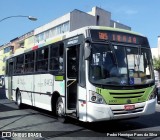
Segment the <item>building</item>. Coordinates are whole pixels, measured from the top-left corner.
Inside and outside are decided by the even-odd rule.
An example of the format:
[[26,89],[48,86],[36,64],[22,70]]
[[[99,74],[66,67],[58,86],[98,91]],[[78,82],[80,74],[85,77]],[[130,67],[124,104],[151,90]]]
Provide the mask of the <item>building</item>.
[[100,26],[107,26],[116,28],[120,28],[124,29],[131,30],[131,27],[115,21],[111,19],[111,13],[105,10],[98,7],[93,7],[91,11],[87,13],[76,9],[71,12],[64,15],[48,23],[33,30],[21,36],[11,40],[9,43],[5,44],[0,47],[0,75],[4,75],[4,71],[5,71],[4,67],[4,62],[6,57],[14,53],[19,53],[23,51],[28,48],[33,47],[33,46],[38,44],[43,43],[47,40],[51,39],[55,36],[59,34],[61,34],[65,32],[69,32],[85,26],[95,25]]
[[151,48],[152,56],[152,58],[156,57],[156,59],[159,55],[159,53],[158,48]]
[[158,51],[157,49],[158,52],[159,57],[160,55],[160,36],[158,36],[158,43],[157,47]]
[[160,36],[158,36],[158,38],[157,47],[153,48],[151,48],[152,54],[152,59],[154,57],[158,58],[156,57],[160,56]]
[[[152,56],[152,58],[156,57],[157,59],[160,55],[160,36],[158,36],[158,43],[156,48],[151,48]],[[160,83],[159,85],[160,81],[160,73],[158,71],[154,70],[155,78],[155,79],[157,86],[160,86]]]
[[32,32],[29,32],[19,37],[15,38],[11,40],[10,41],[9,43],[5,44],[0,47],[0,75],[4,75],[5,69],[5,58],[15,53],[22,53],[20,52],[24,51],[25,48],[34,46],[34,31],[30,31]]
[[91,12],[86,13],[84,12],[76,9],[69,13],[61,17],[56,19],[51,22],[44,25],[34,30],[35,39],[35,43],[40,43],[46,40],[47,39],[54,37],[56,35],[66,32],[72,31],[85,26],[95,25],[100,26],[106,26],[131,30],[131,27],[115,21],[111,19],[111,13],[105,10],[98,7],[93,7]]

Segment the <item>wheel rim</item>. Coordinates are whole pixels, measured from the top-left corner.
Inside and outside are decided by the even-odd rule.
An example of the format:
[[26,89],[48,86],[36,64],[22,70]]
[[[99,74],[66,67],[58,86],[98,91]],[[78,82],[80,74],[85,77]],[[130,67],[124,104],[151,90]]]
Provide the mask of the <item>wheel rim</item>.
[[21,100],[20,95],[19,93],[17,99],[17,104],[20,105],[21,104]]
[[60,118],[61,117],[64,115],[64,109],[63,102],[61,101],[59,101],[57,105],[57,114]]

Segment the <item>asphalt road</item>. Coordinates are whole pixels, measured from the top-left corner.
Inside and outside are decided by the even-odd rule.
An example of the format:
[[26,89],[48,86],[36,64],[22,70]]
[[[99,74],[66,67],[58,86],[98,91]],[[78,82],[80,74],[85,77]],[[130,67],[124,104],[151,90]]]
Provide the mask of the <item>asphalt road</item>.
[[[143,116],[139,118],[127,120],[115,121],[110,121],[91,123],[85,123],[72,119],[69,120],[69,122],[64,124],[58,121],[52,114],[52,113],[47,111],[28,106],[21,110],[19,110],[14,102],[9,100],[5,98],[5,95],[2,95],[2,89],[0,89],[0,132],[11,132],[12,138],[2,138],[9,140],[16,139],[14,140],[29,139],[24,137],[30,137],[30,139],[43,140],[59,139],[57,140],[66,139],[96,139],[94,140],[101,139],[111,139],[115,140],[119,139],[121,140],[136,139],[134,140],[141,139],[146,139],[150,140],[152,139],[156,140],[160,139],[160,105],[156,104],[156,113],[152,115],[147,116]],[[144,137],[145,133],[151,137]],[[138,135],[139,137],[136,136],[132,137],[132,135]],[[32,134],[37,134],[37,137]],[[159,138],[154,136],[159,135]],[[19,132],[18,136],[16,134]],[[7,133],[2,133],[5,134]]]

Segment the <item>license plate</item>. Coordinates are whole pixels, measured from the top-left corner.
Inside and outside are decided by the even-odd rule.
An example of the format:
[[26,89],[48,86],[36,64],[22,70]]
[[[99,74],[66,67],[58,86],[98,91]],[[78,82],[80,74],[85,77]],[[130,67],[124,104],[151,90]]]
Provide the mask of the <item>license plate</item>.
[[125,105],[124,108],[126,111],[133,110],[135,109],[135,105]]

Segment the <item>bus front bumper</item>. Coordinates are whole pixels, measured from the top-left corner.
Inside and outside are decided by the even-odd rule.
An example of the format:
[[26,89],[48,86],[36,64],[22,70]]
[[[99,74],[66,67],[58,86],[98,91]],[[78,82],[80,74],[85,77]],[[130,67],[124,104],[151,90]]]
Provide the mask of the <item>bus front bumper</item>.
[[101,104],[97,104],[90,102],[87,103],[87,121],[89,122],[102,121],[111,120],[120,119],[124,119],[138,117],[143,115],[147,115],[155,113],[156,99],[152,99],[145,102],[133,104],[135,105],[135,109],[130,111],[126,111],[124,108],[124,105],[111,105]]

